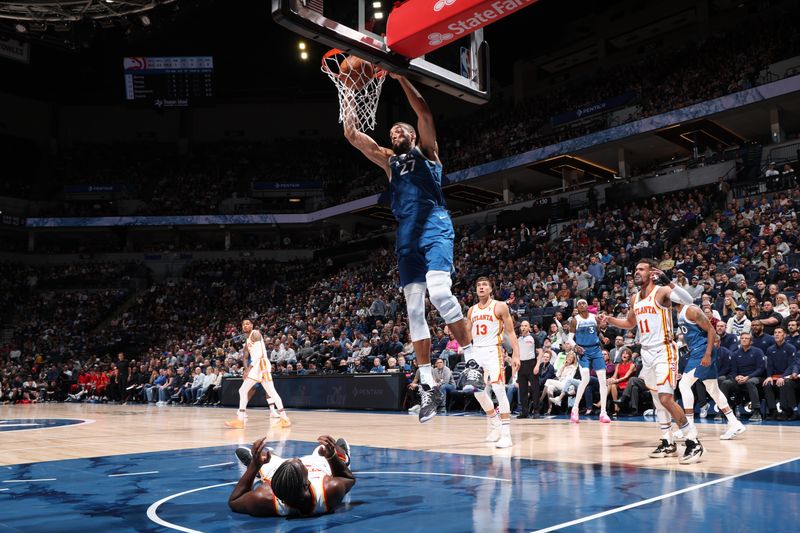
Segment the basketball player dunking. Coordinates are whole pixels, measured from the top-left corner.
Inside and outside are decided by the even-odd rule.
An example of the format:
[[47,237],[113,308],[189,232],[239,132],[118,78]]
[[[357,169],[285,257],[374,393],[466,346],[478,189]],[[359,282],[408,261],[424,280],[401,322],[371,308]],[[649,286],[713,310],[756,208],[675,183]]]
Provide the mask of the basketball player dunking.
[[[519,346],[514,329],[514,324],[506,303],[497,301],[492,298],[492,284],[488,277],[479,277],[476,281],[476,291],[479,301],[468,310],[468,318],[472,325],[473,348],[471,356],[484,370],[485,388],[481,391],[475,392],[474,396],[488,416],[488,433],[486,441],[494,443],[496,448],[507,448],[512,446],[510,427],[510,406],[505,387],[505,364],[502,348],[504,332],[508,336],[512,349],[512,365],[515,375],[520,365]],[[492,390],[498,401],[499,417],[491,398]]]
[[638,328],[641,347],[642,365],[640,376],[651,390],[657,418],[662,432],[661,444],[649,455],[654,458],[673,457],[678,455],[671,428],[671,416],[686,437],[686,449],[680,460],[683,464],[697,461],[703,452],[696,430],[688,421],[683,409],[673,400],[678,368],[678,350],[673,337],[671,302],[689,306],[694,300],[687,291],[671,282],[652,259],[642,259],[637,264],[634,276],[634,282],[640,290],[631,299],[628,315],[624,320],[600,315],[601,326],[606,322],[611,326],[624,329]]
[[[291,423],[284,410],[282,400],[275,389],[271,372],[271,365],[266,352],[266,348],[260,330],[254,329],[251,320],[245,319],[242,323],[242,328],[246,338],[243,357],[245,364],[245,372],[243,376],[243,382],[239,390],[240,401],[237,419],[225,422],[226,427],[237,429],[244,429],[247,417],[246,410],[251,389],[258,383],[262,385],[270,399],[274,402],[279,414],[281,427],[289,427]],[[246,363],[248,356],[252,359],[252,365],[248,369]]]
[[436,415],[438,395],[430,363],[431,342],[429,329],[425,316],[425,294],[427,290],[431,304],[435,307],[464,351],[465,360],[470,360],[472,349],[470,331],[459,302],[452,293],[453,251],[454,231],[441,188],[442,171],[432,113],[423,97],[407,79],[394,73],[389,75],[401,84],[409,103],[417,116],[419,135],[413,126],[401,122],[394,124],[390,130],[391,148],[381,147],[369,136],[357,129],[357,121],[353,115],[345,116],[343,123],[345,138],[371,161],[384,170],[389,178],[391,209],[398,223],[396,235],[396,250],[401,286],[405,296],[411,337],[420,372],[421,407],[419,413],[419,422],[426,422]]

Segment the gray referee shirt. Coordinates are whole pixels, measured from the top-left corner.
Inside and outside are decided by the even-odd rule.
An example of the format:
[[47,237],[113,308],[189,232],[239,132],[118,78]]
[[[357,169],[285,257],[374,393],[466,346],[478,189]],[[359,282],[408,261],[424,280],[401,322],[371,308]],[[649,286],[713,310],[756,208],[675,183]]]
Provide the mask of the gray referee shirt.
[[525,361],[535,359],[535,342],[534,337],[529,334],[528,335],[519,337],[518,339],[520,352],[520,360]]

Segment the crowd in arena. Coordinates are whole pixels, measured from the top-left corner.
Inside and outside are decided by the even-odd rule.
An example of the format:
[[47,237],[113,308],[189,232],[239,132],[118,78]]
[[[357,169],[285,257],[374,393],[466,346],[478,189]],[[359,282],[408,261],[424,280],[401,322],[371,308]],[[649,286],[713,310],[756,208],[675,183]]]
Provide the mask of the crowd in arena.
[[[124,212],[137,215],[174,214],[196,215],[221,213],[220,202],[227,198],[252,196],[251,183],[255,181],[287,182],[310,181],[321,183],[324,199],[312,205],[315,209],[385,191],[385,181],[366,159],[357,156],[344,140],[281,139],[267,143],[231,142],[191,145],[180,151],[177,145],[150,143],[103,145],[83,144],[65,147],[53,158],[39,154],[34,159],[41,162],[37,170],[25,165],[12,174],[17,178],[0,182],[0,194],[54,202],[37,214],[85,216],[120,215],[119,199],[135,199]],[[732,38],[728,35],[711,36],[701,42],[659,49],[637,63],[628,63],[592,74],[591,84],[576,80],[562,88],[535,95],[516,106],[498,99],[465,117],[438,121],[442,155],[448,173],[610,127],[607,115],[555,128],[549,124],[553,116],[629,92],[641,95],[633,102],[635,110],[624,121],[642,118],[751,87],[763,69],[778,60],[800,53],[800,36],[789,20],[766,24],[752,24]],[[118,192],[114,201],[64,201],[63,184],[118,184],[134,186],[126,193]],[[295,208],[284,199],[284,206],[266,199],[238,206],[236,213],[278,212],[312,208],[311,204]],[[14,152],[26,151],[25,146],[14,146]]]
[[[187,404],[218,403],[221,378],[242,373],[240,323],[247,316],[263,332],[275,375],[398,372],[405,374],[414,400],[416,360],[400,298],[394,255],[380,248],[365,262],[338,268],[322,262],[284,264],[247,260],[194,261],[179,279],[169,279],[132,294],[123,284],[113,283],[141,265],[84,263],[63,269],[2,263],[3,281],[29,290],[4,291],[4,309],[13,309],[13,335],[0,352],[0,395],[4,402],[112,400]],[[793,416],[788,395],[781,411],[767,371],[791,375],[798,358],[773,356],[774,346],[798,346],[799,246],[796,229],[800,190],[736,201],[722,187],[710,186],[617,205],[612,201],[567,224],[553,240],[544,228],[458,227],[455,248],[457,277],[454,293],[466,307],[476,302],[471,280],[483,274],[493,278],[495,298],[507,302],[518,323],[529,321],[536,342],[541,392],[528,400],[532,413],[556,413],[575,398],[574,346],[569,345],[562,329],[578,298],[586,298],[593,311],[623,317],[635,288],[631,274],[639,258],[656,257],[660,268],[690,293],[720,333],[721,366],[746,349],[745,337],[767,358],[742,385],[730,373],[723,387],[737,407],[747,406],[757,420],[760,399],[767,400],[766,416]],[[611,379],[613,408],[609,412],[643,412],[648,395],[637,375],[640,363],[635,330],[626,332],[601,327],[601,337]],[[457,341],[450,337],[431,307],[433,357],[442,359],[441,379],[458,392],[460,378],[468,378]],[[584,398],[586,410],[594,409],[595,381]],[[508,366],[509,394],[518,404],[518,392]],[[701,403],[698,412],[707,416],[707,404]]]

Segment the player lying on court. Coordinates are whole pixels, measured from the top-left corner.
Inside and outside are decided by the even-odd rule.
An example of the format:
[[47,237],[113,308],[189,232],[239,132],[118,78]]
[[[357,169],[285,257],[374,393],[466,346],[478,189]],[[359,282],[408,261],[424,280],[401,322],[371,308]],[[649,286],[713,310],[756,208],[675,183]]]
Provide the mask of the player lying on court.
[[657,418],[662,434],[661,444],[649,454],[652,458],[675,457],[678,453],[671,427],[672,418],[686,437],[686,449],[678,462],[685,464],[697,462],[703,453],[703,448],[699,441],[696,429],[688,421],[685,413],[674,397],[678,368],[678,348],[674,340],[672,316],[672,302],[683,305],[690,305],[694,301],[689,293],[672,282],[657,266],[656,260],[642,259],[637,263],[634,275],[634,283],[640,290],[631,297],[628,315],[625,319],[621,319],[599,315],[600,325],[607,323],[613,327],[623,329],[638,329],[642,360],[642,368],[640,375],[651,392]]
[[[247,336],[243,352],[243,362],[244,366],[243,381],[239,391],[240,402],[236,420],[225,421],[225,426],[234,429],[244,429],[247,419],[246,408],[254,387],[260,383],[265,390],[270,400],[270,403],[274,403],[280,418],[280,426],[287,427],[292,424],[285,412],[282,401],[275,388],[273,382],[271,364],[268,358],[264,341],[260,331],[253,328],[253,324],[248,318],[242,322],[242,331]],[[252,358],[252,366],[248,366],[248,361]]]
[[405,122],[397,122],[390,130],[391,148],[379,146],[373,138],[358,130],[353,110],[343,120],[344,134],[348,141],[371,161],[385,171],[389,180],[391,209],[398,223],[396,235],[396,250],[401,287],[405,296],[411,338],[419,366],[421,404],[419,422],[426,422],[436,414],[439,393],[433,378],[430,360],[431,344],[430,331],[426,321],[425,294],[427,290],[431,304],[435,307],[464,351],[465,361],[471,360],[472,341],[468,324],[463,315],[461,305],[451,291],[452,284],[454,229],[445,204],[441,187],[442,171],[433,116],[424,98],[407,79],[396,74],[390,74],[401,86],[418,119],[417,129]]
[[[251,450],[247,448],[238,448],[235,455],[248,467],[229,497],[229,506],[233,512],[262,517],[271,516],[307,516],[323,514],[333,511],[357,482],[349,468],[350,461],[349,446],[343,438],[336,441],[330,436],[320,435],[317,440],[320,445],[309,455],[298,458],[285,459],[273,454],[265,437],[255,442]],[[258,476],[261,484],[254,484]]]
[[[489,278],[481,276],[476,281],[476,291],[479,301],[468,310],[468,318],[470,322],[474,346],[470,357],[484,369],[485,384],[483,389],[473,394],[488,417],[488,429],[486,441],[494,444],[496,448],[507,448],[513,446],[510,430],[510,406],[505,387],[505,365],[502,345],[506,334],[512,347],[512,372],[516,374],[520,366],[519,345],[514,329],[514,323],[506,303],[494,300],[492,296],[492,283]],[[498,410],[495,409],[491,396],[493,391],[498,401]]]

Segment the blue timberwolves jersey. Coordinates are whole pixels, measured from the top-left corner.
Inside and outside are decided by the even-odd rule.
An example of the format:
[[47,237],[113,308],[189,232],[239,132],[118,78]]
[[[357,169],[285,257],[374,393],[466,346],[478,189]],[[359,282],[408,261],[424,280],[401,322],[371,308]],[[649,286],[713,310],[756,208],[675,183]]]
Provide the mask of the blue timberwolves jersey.
[[575,315],[576,326],[575,337],[576,344],[583,348],[599,346],[598,329],[595,315],[590,313],[587,318],[583,318],[580,314]]
[[687,318],[686,313],[689,306],[683,306],[678,318],[678,324],[680,329],[684,336],[684,341],[688,348],[690,359],[703,358],[707,347],[708,339],[706,331],[699,327],[696,323],[692,322]]
[[[400,225],[412,224],[420,226],[426,225],[428,214],[435,213],[446,215],[445,204],[441,187],[442,177],[442,167],[440,163],[428,160],[422,153],[418,147],[414,148],[406,154],[392,156],[389,160],[389,165],[391,169],[390,194],[391,208],[394,215]],[[446,221],[450,224],[448,216]]]

